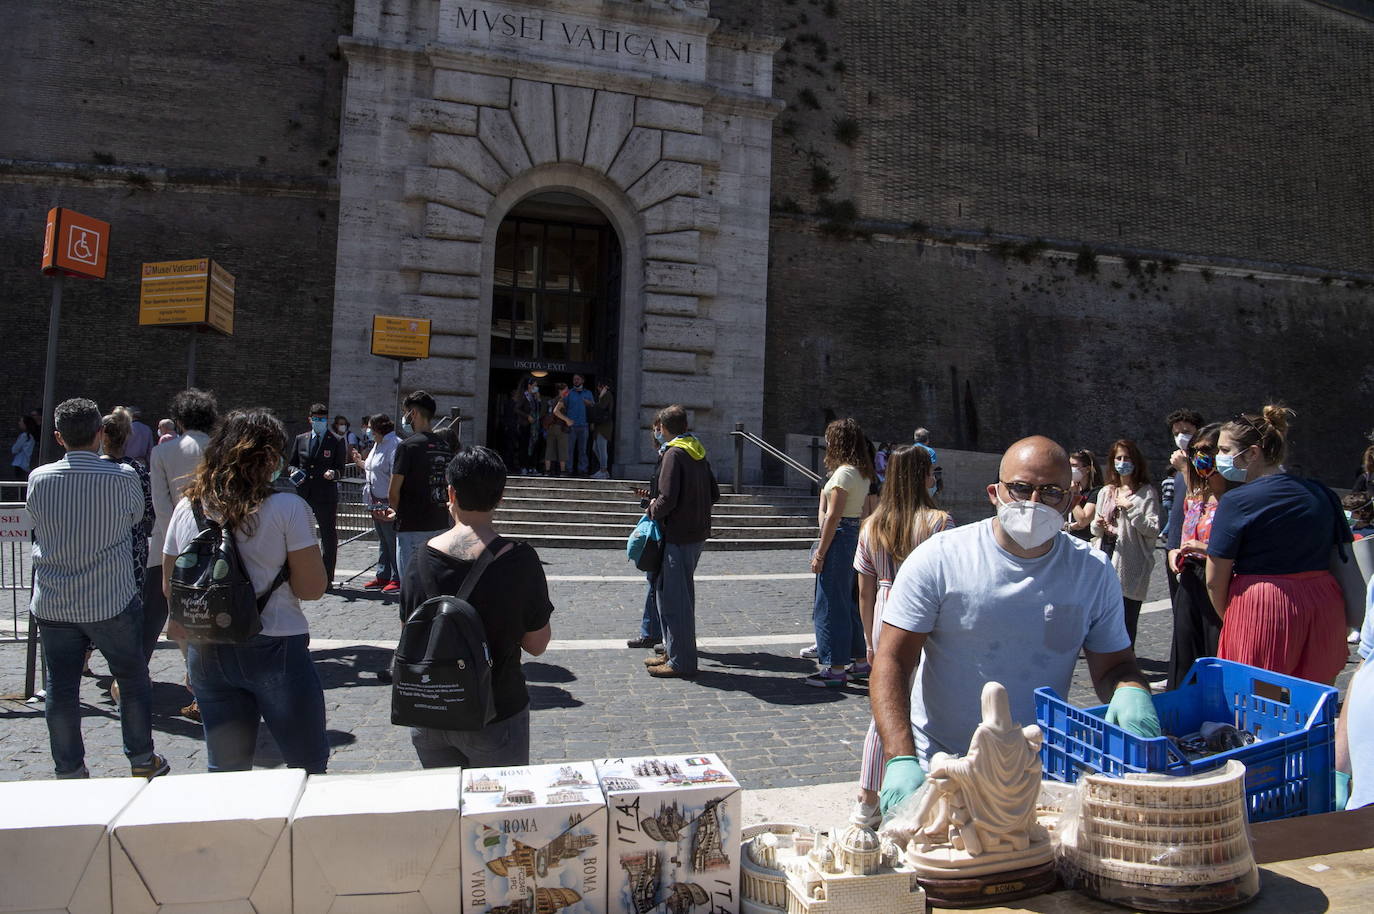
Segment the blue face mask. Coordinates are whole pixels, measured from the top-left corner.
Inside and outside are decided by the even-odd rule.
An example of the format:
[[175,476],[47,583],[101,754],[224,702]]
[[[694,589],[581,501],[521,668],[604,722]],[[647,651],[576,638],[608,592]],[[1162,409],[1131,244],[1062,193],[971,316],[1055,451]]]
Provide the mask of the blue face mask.
[[1227,481],[1240,483],[1245,482],[1247,475],[1247,469],[1243,467],[1237,467],[1234,463],[1235,455],[1217,454],[1215,458],[1216,469]]
[[285,459],[283,458],[279,461],[279,465],[274,471],[270,479],[270,482],[275,483],[281,475],[285,467]]
[[364,430],[365,440],[371,442],[374,438],[374,433],[370,427]]
[[408,418],[403,418],[401,426],[403,433],[407,437],[411,436],[415,433],[413,426]]
[[937,491],[937,485],[933,483],[927,487],[927,492],[933,499],[936,495]]
[[1127,460],[1125,461],[1116,461],[1114,465],[1118,474],[1122,476],[1129,476],[1134,475],[1135,467],[1132,461]]
[[655,431],[654,433],[654,437],[657,443],[662,444],[665,442],[664,436],[661,432]]
[[311,417],[310,422],[313,432],[317,435],[323,435],[327,426],[327,417]]

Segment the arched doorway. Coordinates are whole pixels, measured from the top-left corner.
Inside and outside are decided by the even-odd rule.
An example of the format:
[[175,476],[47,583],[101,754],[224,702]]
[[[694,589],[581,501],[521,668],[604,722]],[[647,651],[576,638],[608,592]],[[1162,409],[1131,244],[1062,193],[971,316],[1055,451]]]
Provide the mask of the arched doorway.
[[491,293],[489,364],[487,387],[487,441],[494,443],[513,467],[520,464],[519,433],[511,397],[531,377],[537,380],[542,394],[551,398],[559,381],[571,384],[573,375],[581,374],[590,388],[604,378],[616,389],[620,346],[621,242],[610,222],[600,210],[580,196],[562,191],[547,191],[527,198],[511,209],[500,224],[495,241]]

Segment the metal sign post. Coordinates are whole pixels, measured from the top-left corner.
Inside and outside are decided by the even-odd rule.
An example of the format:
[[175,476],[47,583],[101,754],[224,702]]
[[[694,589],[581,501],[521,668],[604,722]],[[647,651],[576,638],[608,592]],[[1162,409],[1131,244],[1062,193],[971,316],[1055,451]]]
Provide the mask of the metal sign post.
[[53,207],[47,215],[41,264],[43,273],[54,277],[51,305],[39,449],[39,464],[50,462],[56,449],[53,431],[58,340],[64,277],[68,275],[97,279],[105,279],[110,237],[109,223],[60,207]]
[[405,360],[401,359],[396,359],[395,386],[395,421],[398,428],[401,424],[402,380],[403,365]]
[[190,335],[187,350],[187,372],[186,387],[187,389],[195,387],[195,383],[197,348],[198,329],[192,326],[189,330]]

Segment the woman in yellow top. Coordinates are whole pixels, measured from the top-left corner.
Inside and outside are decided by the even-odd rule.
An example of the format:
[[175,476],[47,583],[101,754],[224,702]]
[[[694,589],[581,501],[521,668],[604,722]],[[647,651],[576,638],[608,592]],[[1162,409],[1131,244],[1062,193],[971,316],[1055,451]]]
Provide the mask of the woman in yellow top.
[[821,491],[818,520],[820,529],[819,540],[811,561],[811,570],[816,576],[813,616],[820,670],[804,680],[810,686],[839,688],[845,685],[850,677],[845,668],[853,661],[855,675],[867,676],[866,638],[855,595],[856,574],[853,565],[864,507],[875,472],[865,436],[854,418],[831,421],[825,432],[827,448],[825,462],[830,475]]

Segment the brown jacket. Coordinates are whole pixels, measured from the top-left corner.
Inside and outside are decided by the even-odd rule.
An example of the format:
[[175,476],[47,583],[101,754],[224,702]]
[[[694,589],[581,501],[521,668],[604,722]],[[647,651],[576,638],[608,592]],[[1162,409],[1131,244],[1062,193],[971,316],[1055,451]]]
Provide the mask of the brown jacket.
[[655,494],[649,504],[648,513],[661,526],[665,542],[672,544],[687,544],[704,542],[711,535],[711,508],[720,498],[719,488],[705,456],[697,459],[680,447],[668,447],[663,454],[655,481]]

